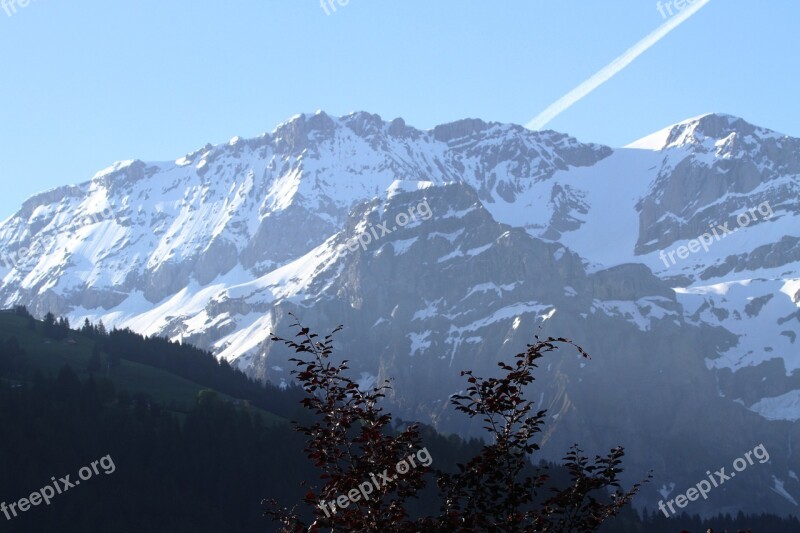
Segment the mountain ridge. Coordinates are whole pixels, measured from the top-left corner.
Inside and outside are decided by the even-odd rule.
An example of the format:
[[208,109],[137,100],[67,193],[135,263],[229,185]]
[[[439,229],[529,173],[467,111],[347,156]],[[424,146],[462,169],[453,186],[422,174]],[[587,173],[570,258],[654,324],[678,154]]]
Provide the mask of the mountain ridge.
[[[0,305],[25,305],[38,316],[50,310],[77,323],[87,320],[198,345],[257,377],[286,385],[289,362],[269,343],[269,333],[284,329],[292,312],[320,331],[342,323],[349,326],[337,347],[348,354],[363,384],[390,377],[398,380],[390,400],[401,416],[467,435],[476,429],[453,422],[440,409],[457,389],[457,370],[490,372],[499,355],[523,349],[535,332],[575,338],[604,364],[583,365],[568,358],[547,363],[539,390],[540,402],[555,413],[543,451],[566,449],[572,442],[631,443],[632,467],[647,470],[654,459],[663,472],[647,502],[692,478],[691,466],[712,467],[708,450],[721,437],[731,457],[763,439],[775,461],[752,475],[777,491],[747,503],[737,489],[725,498],[730,509],[770,509],[784,514],[794,506],[776,488],[800,495],[799,470],[785,435],[800,437],[791,409],[800,390],[798,279],[800,142],[729,115],[704,115],[669,127],[663,151],[589,144],[555,131],[532,132],[520,126],[466,119],[424,130],[364,112],[338,117],[299,114],[259,137],[206,146],[170,162],[123,161],[98,172],[90,181],[37,194],[0,227]],[[695,246],[710,227],[735,223],[749,208],[752,217],[728,236]],[[682,445],[692,465],[668,465],[671,452]],[[411,207],[429,206],[430,218],[411,217]],[[677,416],[700,405],[709,411],[702,417]],[[610,413],[619,413],[630,424],[621,426]],[[716,423],[721,435],[701,434]]]

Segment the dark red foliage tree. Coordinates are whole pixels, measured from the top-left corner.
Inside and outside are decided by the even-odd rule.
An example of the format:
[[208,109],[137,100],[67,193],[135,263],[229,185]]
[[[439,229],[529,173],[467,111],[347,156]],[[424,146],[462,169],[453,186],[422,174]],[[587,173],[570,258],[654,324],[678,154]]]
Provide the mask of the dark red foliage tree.
[[390,431],[391,415],[384,413],[379,403],[388,388],[387,383],[363,392],[355,382],[343,374],[347,369],[347,360],[335,365],[329,360],[332,350],[333,336],[341,327],[320,341],[317,336],[299,324],[293,324],[300,329],[297,342],[273,336],[272,340],[282,342],[306,358],[291,359],[300,368],[293,372],[307,394],[301,404],[316,416],[316,421],[308,425],[297,424],[297,429],[308,437],[306,450],[309,457],[322,472],[323,487],[317,493],[313,488],[308,490],[303,502],[313,508],[315,518],[310,527],[304,524],[295,510],[279,509],[274,501],[268,501],[266,514],[282,523],[284,532],[316,531],[322,528],[340,531],[414,531],[406,513],[405,502],[423,487],[424,468],[415,468],[391,481],[386,480],[395,476],[395,466],[422,447],[418,427],[414,424],[398,432]]
[[[534,440],[544,424],[546,411],[534,411],[534,403],[524,399],[524,389],[533,382],[537,360],[562,345],[574,346],[583,357],[590,358],[583,349],[564,338],[549,338],[528,346],[526,351],[515,356],[513,365],[500,362],[501,377],[484,379],[464,371],[468,385],[465,394],[450,398],[456,409],[471,418],[480,417],[489,436],[481,452],[454,473],[434,472],[442,499],[439,516],[410,518],[404,504],[422,489],[427,468],[416,467],[384,484],[372,483],[370,495],[359,489],[377,476],[387,479],[398,463],[422,447],[418,426],[412,425],[400,431],[392,431],[392,417],[379,406],[389,384],[361,391],[357,383],[345,376],[347,361],[334,365],[330,360],[334,332],[321,340],[297,322],[299,342],[274,336],[271,340],[282,342],[304,356],[292,360],[300,368],[293,372],[307,394],[302,405],[316,416],[310,425],[296,425],[308,437],[306,451],[321,471],[322,487],[318,492],[309,488],[303,502],[312,508],[314,519],[308,526],[294,509],[282,509],[273,501],[265,501],[267,516],[282,523],[284,532],[314,531],[332,529],[336,531],[413,531],[452,532],[457,531],[580,532],[595,531],[605,520],[616,515],[638,493],[640,483],[625,492],[618,483],[624,449],[615,447],[608,456],[589,460],[576,445],[566,455],[563,465],[571,480],[565,488],[548,487],[550,477],[541,469],[533,469],[531,455],[540,448]],[[344,505],[329,505],[341,501]]]

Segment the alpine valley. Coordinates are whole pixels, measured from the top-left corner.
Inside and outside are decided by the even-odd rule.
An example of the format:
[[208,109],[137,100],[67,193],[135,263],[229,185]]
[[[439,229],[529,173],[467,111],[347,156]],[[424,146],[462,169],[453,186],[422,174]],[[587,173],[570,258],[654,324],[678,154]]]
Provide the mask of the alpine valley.
[[590,352],[591,362],[565,350],[544,360],[531,393],[548,415],[541,456],[556,461],[576,441],[591,455],[625,445],[626,483],[654,475],[635,502],[651,510],[717,471],[761,443],[769,453],[769,462],[755,464],[691,505],[690,513],[749,512],[798,513],[800,488],[800,339],[800,141],[728,115],[711,114],[681,122],[622,148],[583,143],[562,133],[469,119],[422,130],[361,111],[338,118],[320,112],[297,116],[260,137],[205,147],[170,162],[125,161],[114,164],[86,182],[37,194],[0,225],[0,305],[24,305],[39,318],[50,310],[77,325],[86,319],[204,347],[258,378],[285,385],[291,380],[291,354],[269,334],[290,334],[291,312],[315,332],[324,333],[343,323],[335,347],[364,386],[393,379],[389,405],[400,418],[428,423],[442,432],[473,436],[481,432],[454,415],[447,399],[464,388],[463,369],[486,376],[538,336],[568,337]]

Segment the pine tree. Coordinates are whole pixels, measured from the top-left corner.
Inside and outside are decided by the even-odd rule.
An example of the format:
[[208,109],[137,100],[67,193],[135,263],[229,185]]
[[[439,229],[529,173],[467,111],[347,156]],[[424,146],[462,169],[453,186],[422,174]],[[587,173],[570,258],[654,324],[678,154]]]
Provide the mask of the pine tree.
[[43,322],[43,332],[46,337],[52,339],[57,339],[57,322],[55,316],[52,312],[48,312],[44,317]]

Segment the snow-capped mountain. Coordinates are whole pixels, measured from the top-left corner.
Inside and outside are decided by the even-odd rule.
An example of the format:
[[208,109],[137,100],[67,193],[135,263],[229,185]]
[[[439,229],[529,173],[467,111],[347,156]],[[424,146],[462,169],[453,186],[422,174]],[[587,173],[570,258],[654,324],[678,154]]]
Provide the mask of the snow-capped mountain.
[[466,434],[475,432],[447,409],[447,397],[463,387],[459,370],[490,373],[499,357],[511,357],[538,333],[574,338],[595,357],[588,365],[569,354],[545,362],[535,393],[551,415],[543,453],[557,459],[572,442],[590,443],[594,452],[623,442],[629,453],[629,474],[655,469],[655,480],[644,493],[649,507],[673,490],[679,492],[763,441],[772,458],[706,502],[698,502],[692,512],[730,510],[797,512],[800,464],[793,453],[800,416],[800,244],[800,141],[750,124],[736,117],[714,114],[687,120],[619,149],[585,143],[553,131],[534,132],[512,125],[465,120],[424,131],[362,112],[336,118],[320,113],[297,116],[258,138],[205,147],[172,162],[124,161],[96,174],[91,181],[38,194],[0,226],[0,300],[4,306],[23,304],[39,316],[50,310],[75,322],[87,319],[198,344],[268,380],[289,381],[287,354],[267,341],[270,332],[285,333],[291,311],[316,331],[346,324],[338,343],[366,384],[390,377],[395,379],[391,400],[400,415]]

